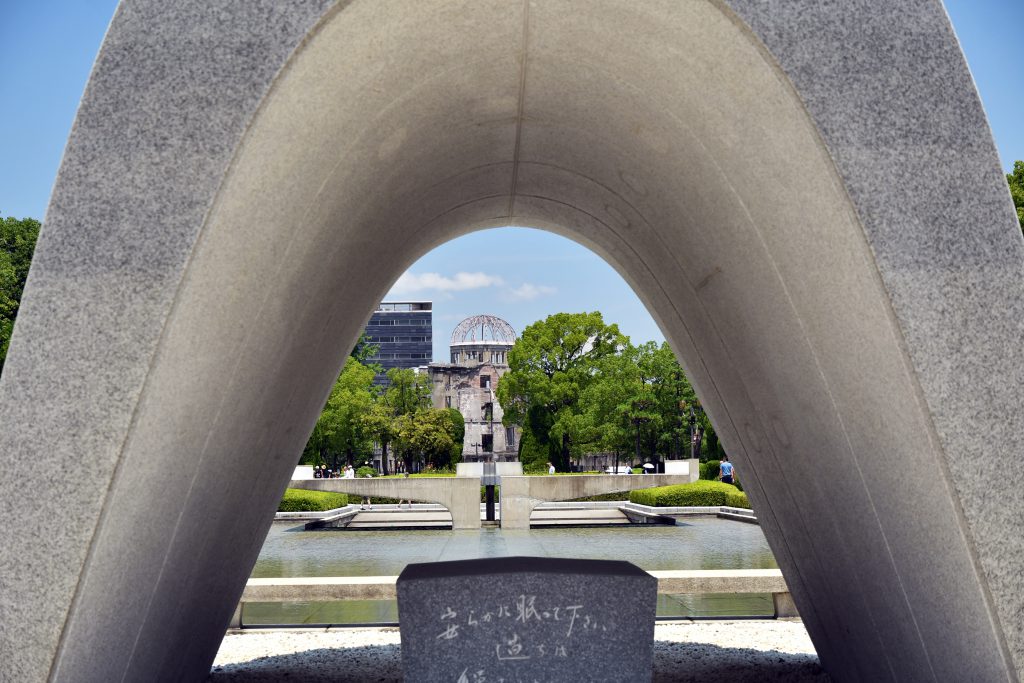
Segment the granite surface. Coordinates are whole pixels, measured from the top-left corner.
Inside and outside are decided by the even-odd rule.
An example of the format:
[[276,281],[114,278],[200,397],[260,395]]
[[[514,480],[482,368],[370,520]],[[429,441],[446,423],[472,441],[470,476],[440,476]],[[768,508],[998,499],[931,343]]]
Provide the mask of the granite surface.
[[530,557],[502,558],[411,564],[398,576],[397,587],[404,680],[424,683],[503,679],[510,682],[545,680],[626,682],[650,680],[658,580],[628,562]]
[[[655,627],[652,682],[657,683],[761,683],[765,681],[785,681],[789,683],[825,683],[830,680],[819,664],[809,637],[801,622],[758,621],[658,622]],[[395,628],[375,629],[348,628],[329,630],[248,631],[228,634],[221,645],[208,679],[212,683],[248,683],[301,680],[311,683],[364,683],[368,681],[395,683],[402,681],[400,633]]]
[[[87,670],[106,680],[119,680],[136,647],[139,623],[122,615],[143,616],[154,586],[151,577],[139,582],[137,571],[158,572],[173,535],[173,523],[151,533],[160,548],[137,554],[122,546],[112,576],[124,578],[126,590],[110,590],[111,574],[101,577],[94,596],[111,610],[95,610],[82,591],[103,532],[114,530],[108,514],[122,473],[135,470],[149,483],[135,490],[138,498],[170,503],[177,493],[164,479],[168,473],[194,474],[188,460],[125,452],[136,416],[181,279],[211,203],[252,114],[284,61],[333,1],[301,0],[284,4],[273,0],[167,3],[132,0],[120,4],[98,56],[66,147],[26,286],[12,345],[0,382],[0,449],[6,463],[0,481],[0,512],[20,523],[4,525],[0,550],[0,680],[43,681],[52,673],[59,680],[81,680]],[[228,583],[242,585],[248,570],[239,566]],[[30,501],[40,509],[28,518],[19,513]],[[212,657],[218,633],[203,649]],[[169,504],[159,514],[174,520]],[[175,657],[188,670],[188,657]],[[8,633],[17,623],[18,637]]]

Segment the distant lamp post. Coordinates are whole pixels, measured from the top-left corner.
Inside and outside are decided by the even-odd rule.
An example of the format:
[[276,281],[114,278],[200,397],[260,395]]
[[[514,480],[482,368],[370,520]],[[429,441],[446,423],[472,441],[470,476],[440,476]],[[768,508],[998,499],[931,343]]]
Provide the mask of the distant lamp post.
[[688,411],[688,432],[690,448],[690,457],[693,458],[693,444],[696,419],[693,405],[687,405],[686,408]]
[[640,425],[650,420],[643,416],[643,412],[649,407],[649,401],[643,400],[634,400],[631,405],[632,411],[631,421],[635,426],[636,430],[635,449],[635,457],[637,462],[641,462],[640,449]]
[[678,422],[677,427],[673,432],[673,459],[680,460],[679,434],[682,429],[683,416],[686,409],[686,402],[680,398],[680,372],[677,370],[673,372],[675,396],[677,401],[678,415]]
[[690,458],[700,459],[700,442],[702,438],[702,430],[697,429],[698,420],[703,414],[703,408],[698,404],[691,404],[689,407],[689,422],[690,444]]
[[674,443],[673,452],[674,459],[679,460],[681,455],[679,440],[679,435],[683,428],[683,417],[685,414],[688,406],[684,400],[678,400],[678,422],[677,427],[674,431],[673,438]]

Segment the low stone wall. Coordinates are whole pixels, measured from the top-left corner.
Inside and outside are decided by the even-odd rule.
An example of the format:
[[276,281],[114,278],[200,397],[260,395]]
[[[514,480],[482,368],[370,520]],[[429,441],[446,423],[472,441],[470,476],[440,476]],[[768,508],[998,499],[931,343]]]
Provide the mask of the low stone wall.
[[[397,576],[367,577],[250,578],[232,619],[230,628],[244,628],[243,608],[246,603],[261,602],[297,602],[396,599]],[[799,617],[780,569],[750,569],[745,570],[665,570],[647,572],[658,579],[658,592],[664,594],[738,593],[769,593],[773,595],[775,618],[791,618]]]
[[479,479],[464,477],[414,478],[393,478],[373,478],[292,480],[289,484],[290,488],[336,492],[362,496],[402,499],[413,499],[441,504],[452,513],[453,529],[471,529],[480,528],[479,497]]
[[[629,516],[632,512],[647,517],[674,517],[711,516],[749,523],[760,524],[753,510],[723,506],[691,506],[653,507],[623,500],[617,501],[562,502],[556,501],[539,502],[531,511],[542,510],[586,510],[619,509]],[[279,512],[275,514],[275,521],[298,521],[309,522],[306,528],[317,528],[331,524],[338,519],[359,513],[359,505],[349,504],[348,506],[327,511]],[[415,503],[400,507],[396,505],[382,505],[375,507],[377,511],[402,510],[406,512],[419,511],[434,511],[448,509],[444,506],[436,503]],[[495,505],[500,519],[501,506],[500,502]],[[484,504],[480,504],[481,514]]]
[[544,501],[562,501],[608,493],[694,482],[699,476],[697,460],[688,460],[688,470],[687,474],[623,475],[523,476],[506,476],[501,479],[502,528],[529,528],[530,512]]

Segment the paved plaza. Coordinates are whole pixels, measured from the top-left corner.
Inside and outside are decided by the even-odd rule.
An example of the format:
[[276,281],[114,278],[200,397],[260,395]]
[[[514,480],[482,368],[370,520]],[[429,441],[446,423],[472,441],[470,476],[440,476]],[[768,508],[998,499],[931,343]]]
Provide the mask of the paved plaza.
[[[655,628],[654,683],[728,681],[733,682],[790,681],[799,683],[828,681],[805,629],[801,621],[767,621],[757,620],[660,622]],[[229,633],[222,643],[208,680],[212,683],[266,683],[272,681],[387,683],[402,681],[400,638],[398,628],[346,628],[325,630],[272,630]]]

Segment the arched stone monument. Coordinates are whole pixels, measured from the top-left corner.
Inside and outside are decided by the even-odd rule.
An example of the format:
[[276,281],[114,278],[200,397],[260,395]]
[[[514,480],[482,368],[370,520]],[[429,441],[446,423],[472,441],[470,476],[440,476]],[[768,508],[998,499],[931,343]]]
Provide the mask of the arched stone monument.
[[746,0],[464,0],[289,0],[123,0],[113,21],[87,88],[54,190],[0,388],[0,495],[5,522],[0,538],[0,679],[26,681],[201,679],[215,653],[302,444],[363,321],[398,275],[427,249],[472,230],[510,224],[547,228],[582,242],[607,259],[638,292],[681,357],[741,474],[825,668],[838,680],[1013,680],[1024,670],[1024,537],[1018,530],[1024,491],[1021,322],[1024,316],[1024,250],[980,101],[939,0],[877,0],[855,3]]

